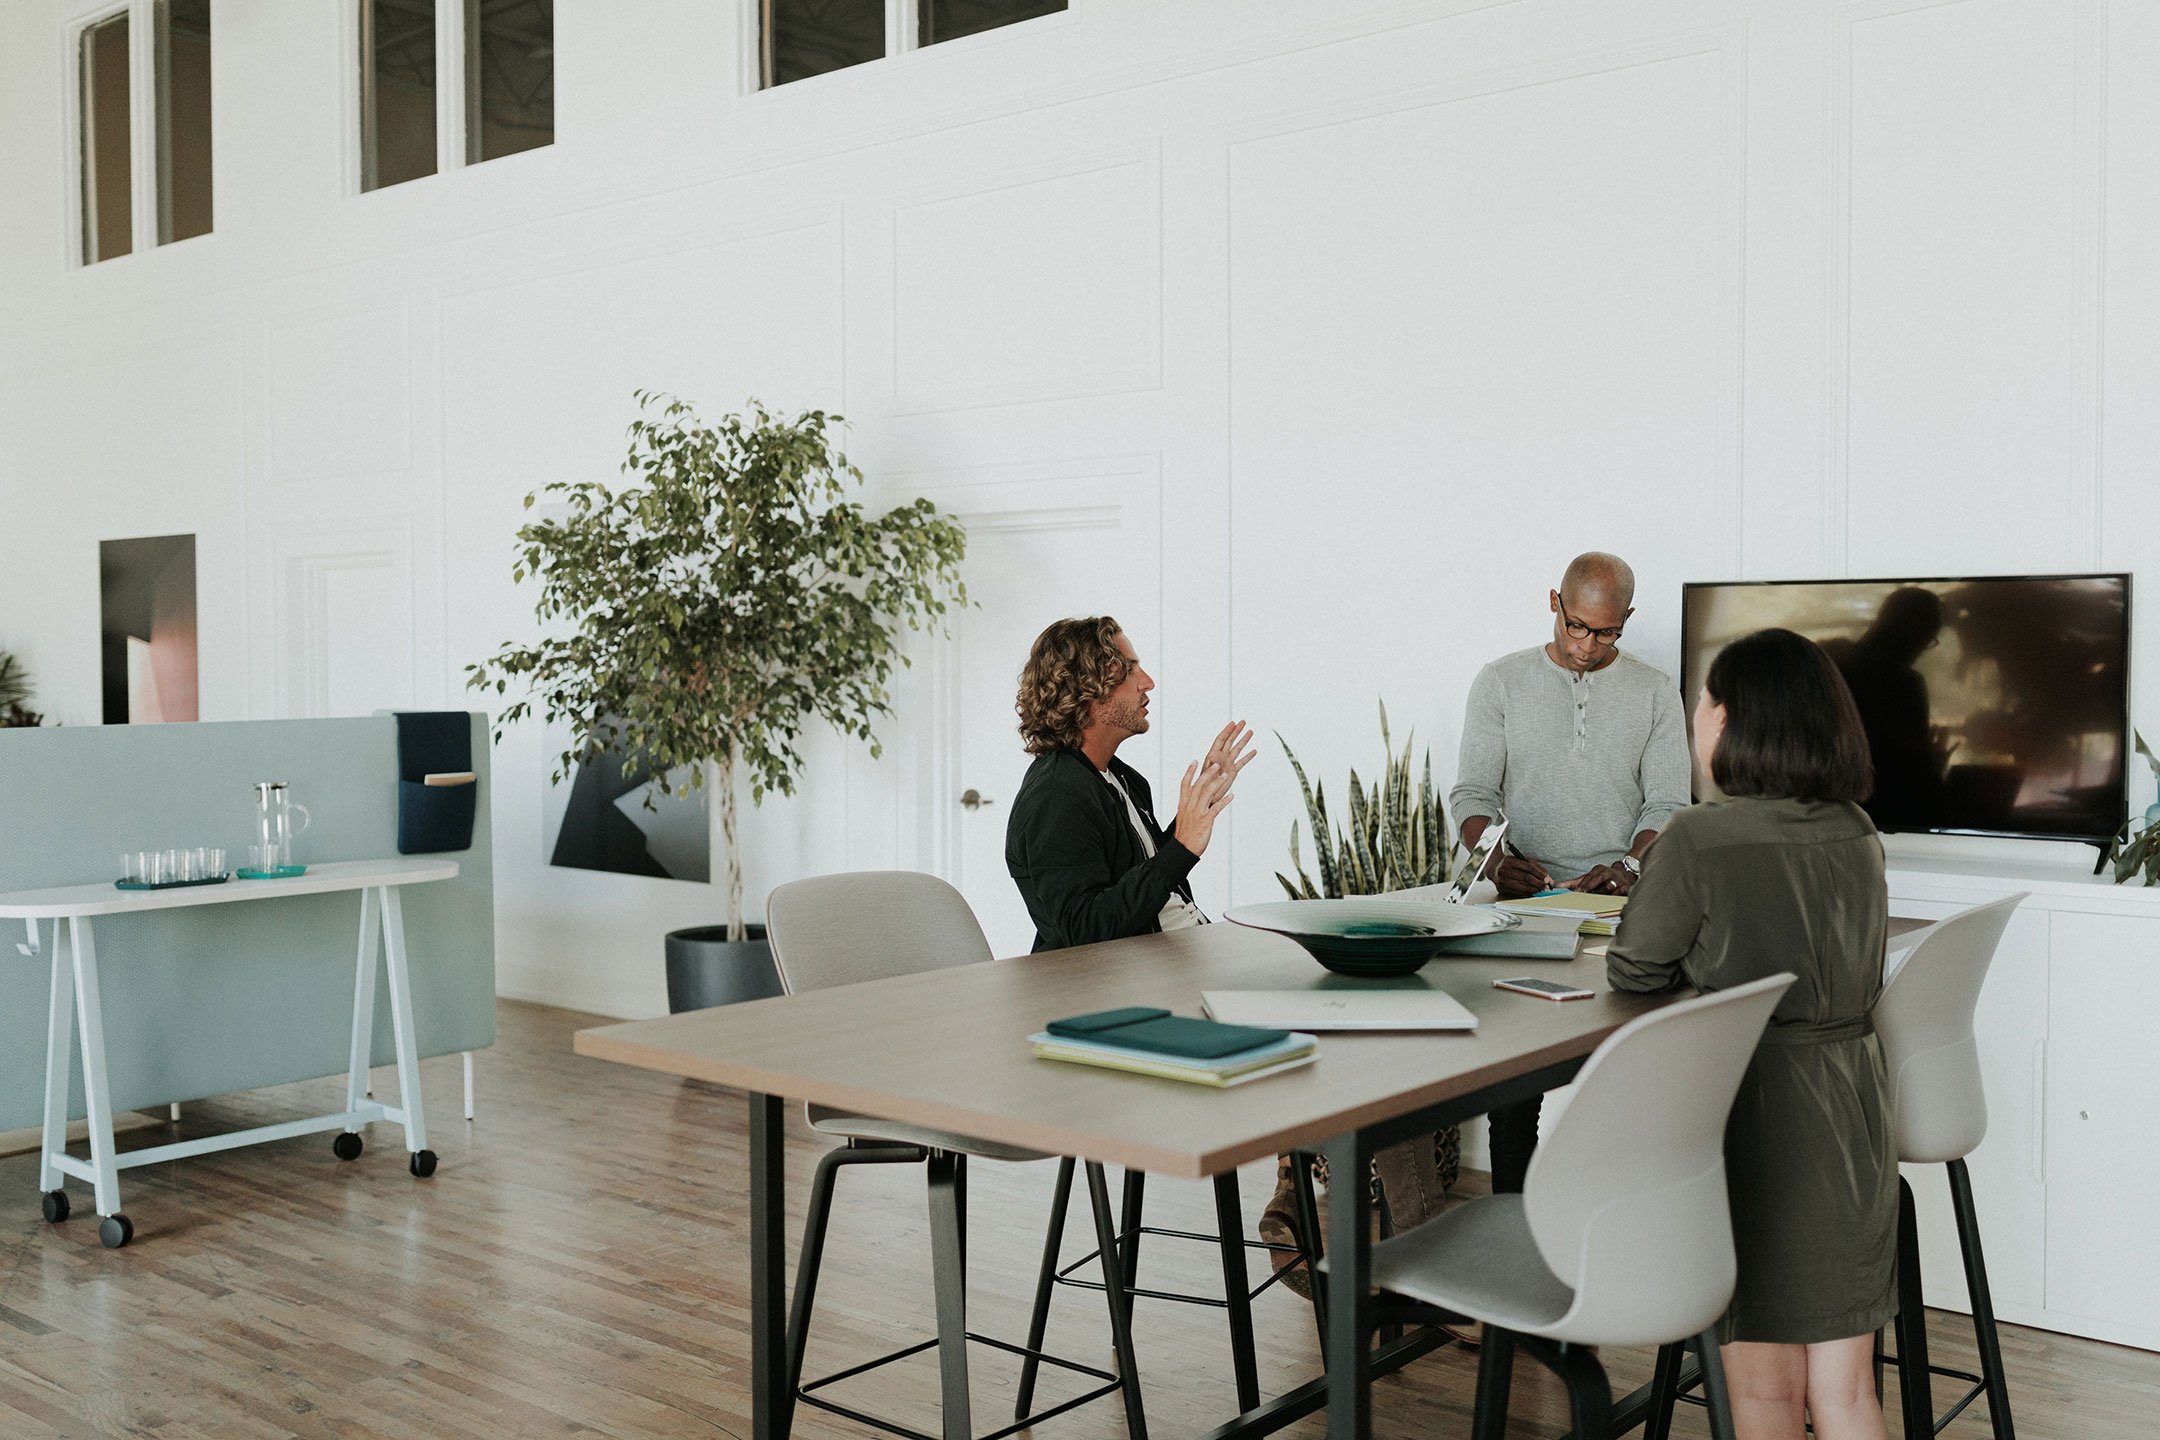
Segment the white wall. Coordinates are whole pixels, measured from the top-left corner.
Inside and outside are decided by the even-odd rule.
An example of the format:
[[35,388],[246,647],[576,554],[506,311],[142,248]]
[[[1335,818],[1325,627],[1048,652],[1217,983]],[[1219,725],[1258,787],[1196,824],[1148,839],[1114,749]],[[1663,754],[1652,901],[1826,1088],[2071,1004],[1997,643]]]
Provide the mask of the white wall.
[[[556,146],[361,197],[347,193],[349,50],[341,5],[218,0],[216,234],[79,271],[67,263],[63,28],[76,0],[18,0],[0,22],[0,637],[41,679],[40,706],[70,724],[97,718],[96,541],[128,534],[198,533],[206,720],[459,703],[461,668],[533,623],[507,572],[522,495],[551,480],[611,475],[636,385],[671,389],[715,411],[748,396],[847,413],[856,456],[886,490],[929,492],[985,520],[985,554],[1052,557],[1067,588],[1096,561],[1160,679],[1158,733],[1133,751],[1166,784],[1229,713],[1285,733],[1320,775],[1377,761],[1376,696],[1450,775],[1463,688],[1479,662],[1542,636],[1544,592],[1568,555],[1595,543],[1631,557],[1645,586],[1630,644],[1671,667],[1683,579],[2147,567],[2160,526],[2160,8],[2139,0],[1309,0],[1075,0],[1069,14],[760,94],[743,92],[746,3],[562,0]],[[866,864],[938,867],[993,903],[996,808],[964,817],[952,797],[1010,779],[1004,713],[974,714],[1034,616],[1005,576],[999,604],[917,672],[882,763],[835,742],[820,747],[803,794],[750,820],[752,898],[787,876]],[[621,1015],[660,1008],[659,934],[717,912],[704,888],[546,869],[538,842],[542,749],[536,725],[507,737],[495,769],[503,989]],[[1296,806],[1285,766],[1266,753],[1201,870],[1204,905],[1268,895]],[[2140,603],[2140,672],[2160,659]]]

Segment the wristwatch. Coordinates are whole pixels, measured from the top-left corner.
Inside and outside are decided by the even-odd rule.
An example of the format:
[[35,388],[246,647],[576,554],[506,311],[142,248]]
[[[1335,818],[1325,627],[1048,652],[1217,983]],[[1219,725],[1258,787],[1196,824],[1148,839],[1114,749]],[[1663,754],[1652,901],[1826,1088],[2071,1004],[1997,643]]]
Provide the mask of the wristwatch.
[[1639,861],[1633,854],[1625,854],[1619,858],[1617,864],[1631,875],[1639,877],[1642,868]]

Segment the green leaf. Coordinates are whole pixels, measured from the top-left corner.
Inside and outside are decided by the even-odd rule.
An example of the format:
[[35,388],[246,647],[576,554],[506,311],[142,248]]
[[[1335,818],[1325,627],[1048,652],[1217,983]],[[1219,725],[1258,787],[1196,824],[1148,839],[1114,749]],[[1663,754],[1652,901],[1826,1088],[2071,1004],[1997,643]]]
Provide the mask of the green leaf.
[[[1324,893],[1329,896],[1372,894],[1445,881],[1452,867],[1455,849],[1448,826],[1443,799],[1433,784],[1431,751],[1424,752],[1420,775],[1413,733],[1398,753],[1393,747],[1384,701],[1379,707],[1383,754],[1380,783],[1367,789],[1352,770],[1346,827],[1338,834],[1327,823],[1323,785],[1312,784],[1292,748],[1278,732],[1276,737],[1297,779],[1319,855]],[[1292,822],[1291,865],[1302,878],[1296,823]]]

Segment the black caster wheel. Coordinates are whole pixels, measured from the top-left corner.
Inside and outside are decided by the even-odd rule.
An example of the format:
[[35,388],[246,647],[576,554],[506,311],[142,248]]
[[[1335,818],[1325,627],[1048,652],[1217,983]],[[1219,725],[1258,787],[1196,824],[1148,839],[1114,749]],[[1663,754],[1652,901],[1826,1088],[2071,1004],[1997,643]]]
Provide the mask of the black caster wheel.
[[338,1134],[333,1141],[333,1152],[340,1161],[349,1161],[355,1159],[363,1152],[363,1140],[360,1134],[347,1132]]
[[41,1207],[44,1219],[49,1223],[57,1224],[68,1220],[70,1212],[70,1201],[65,1191],[57,1189],[41,1194]]
[[101,1222],[99,1232],[101,1242],[105,1248],[112,1249],[122,1248],[130,1242],[133,1236],[133,1227],[131,1222],[124,1214],[116,1213],[104,1218]]
[[417,1178],[427,1178],[435,1172],[437,1165],[437,1156],[433,1151],[424,1149],[412,1154],[409,1164],[410,1173]]

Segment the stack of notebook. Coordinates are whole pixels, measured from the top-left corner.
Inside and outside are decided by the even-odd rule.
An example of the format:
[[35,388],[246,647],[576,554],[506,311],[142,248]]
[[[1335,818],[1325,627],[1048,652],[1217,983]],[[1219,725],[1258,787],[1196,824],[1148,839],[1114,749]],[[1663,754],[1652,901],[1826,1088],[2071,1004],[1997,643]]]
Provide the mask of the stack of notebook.
[[1236,1084],[1310,1064],[1317,1055],[1316,1041],[1308,1034],[1176,1016],[1163,1009],[1133,1007],[1053,1020],[1031,1039],[1036,1057],[1127,1071],[1218,1087]]
[[1576,932],[1584,937],[1611,937],[1616,934],[1619,924],[1618,917],[1593,917],[1582,920]]
[[1614,919],[1623,912],[1627,899],[1626,895],[1599,895],[1580,891],[1552,890],[1530,897],[1499,902],[1495,908],[1525,916],[1554,916],[1578,918]]

